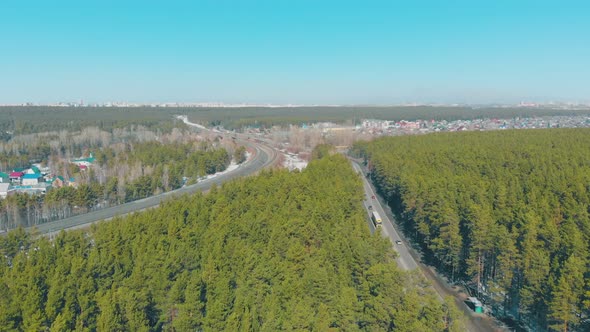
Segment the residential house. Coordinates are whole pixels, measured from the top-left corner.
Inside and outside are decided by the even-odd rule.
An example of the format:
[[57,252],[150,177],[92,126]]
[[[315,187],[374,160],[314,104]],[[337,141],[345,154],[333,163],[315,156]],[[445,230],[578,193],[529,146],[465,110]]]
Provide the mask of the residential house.
[[24,173],[21,171],[14,171],[9,174],[9,176],[10,182],[15,183],[20,183],[22,176],[23,178]]
[[2,172],[0,172],[0,183],[9,183],[10,181],[10,179],[9,174]]
[[42,181],[42,176],[39,172],[38,174],[24,174],[22,178],[21,184],[24,186],[31,185],[37,185],[38,183]]
[[52,170],[47,166],[44,166],[40,163],[36,163],[31,165],[39,169],[41,174],[46,175]]
[[85,166],[87,167],[93,164],[95,160],[95,159],[92,154],[91,152],[88,158],[83,158],[75,159],[71,160],[71,162],[79,166]]
[[53,188],[60,188],[66,185],[65,179],[61,176],[55,176],[57,177],[53,177],[50,181]]
[[39,168],[35,166],[30,167],[32,168],[26,170],[25,174],[41,174],[41,172]]

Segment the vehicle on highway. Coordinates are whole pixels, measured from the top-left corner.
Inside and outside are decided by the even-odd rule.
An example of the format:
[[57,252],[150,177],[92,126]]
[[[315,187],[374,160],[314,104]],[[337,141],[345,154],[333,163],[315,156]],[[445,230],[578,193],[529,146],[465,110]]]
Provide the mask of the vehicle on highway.
[[376,228],[381,227],[382,223],[382,220],[380,215],[376,211],[372,211],[371,216],[371,220],[372,220],[375,227]]
[[395,242],[397,245],[401,245],[402,243],[402,241],[400,240],[396,240]]
[[368,207],[369,210],[372,210],[373,208],[370,204]]
[[482,313],[484,312],[482,303],[475,297],[468,297],[468,298],[465,302],[474,312],[478,313]]
[[372,199],[375,199],[375,197],[376,196],[372,195]]

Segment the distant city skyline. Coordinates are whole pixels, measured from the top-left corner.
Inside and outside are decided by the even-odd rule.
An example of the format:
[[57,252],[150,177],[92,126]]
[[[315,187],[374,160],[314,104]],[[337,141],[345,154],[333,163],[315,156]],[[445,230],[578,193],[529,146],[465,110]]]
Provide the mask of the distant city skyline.
[[554,101],[543,103],[530,102],[508,103],[403,103],[381,104],[291,104],[269,103],[234,103],[212,102],[167,102],[161,103],[123,102],[87,103],[82,100],[78,102],[35,103],[30,102],[20,103],[0,103],[0,107],[5,107],[9,106],[18,107],[34,106],[57,107],[158,107],[162,108],[171,107],[189,108],[193,107],[198,108],[233,108],[246,107],[279,108],[318,107],[366,107],[370,108],[389,107],[420,107],[424,106],[439,107],[453,107],[482,108],[528,108],[551,109],[590,110],[590,102],[558,102]]
[[140,103],[195,103],[309,105],[386,105],[410,103],[471,104],[516,104],[520,102],[546,103],[551,101],[590,104],[589,64],[590,4],[583,1],[437,1],[433,0],[403,1],[165,1],[99,1],[94,2],[33,0],[0,4],[0,41],[4,46],[0,55],[0,104],[77,102],[83,100],[85,104],[117,102]]

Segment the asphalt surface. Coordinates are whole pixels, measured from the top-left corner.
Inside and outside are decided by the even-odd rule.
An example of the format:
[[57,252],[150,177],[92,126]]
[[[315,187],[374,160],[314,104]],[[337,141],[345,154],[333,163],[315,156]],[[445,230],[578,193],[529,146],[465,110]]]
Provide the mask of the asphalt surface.
[[[420,263],[420,255],[410,246],[408,242],[394,227],[394,217],[388,206],[386,211],[383,207],[375,190],[366,177],[366,172],[356,161],[351,160],[354,169],[361,174],[366,199],[363,203],[370,218],[371,211],[377,211],[382,219],[381,234],[390,239],[394,250],[399,254],[396,260],[397,264],[401,269],[406,271],[413,270],[418,268],[427,279],[431,281],[432,286],[441,301],[447,296],[452,296],[455,300],[457,307],[464,313],[466,329],[472,332],[487,332],[504,331],[496,326],[488,316],[474,313],[463,301],[458,292],[450,286],[430,267]],[[369,226],[372,232],[376,231],[372,222],[368,221]],[[395,244],[399,240],[402,244]]]
[[[396,260],[399,267],[406,271],[415,269],[419,267],[416,261],[410,253],[404,238],[399,235],[379,201],[378,201],[377,196],[370,184],[363,173],[363,171],[359,165],[353,162],[354,169],[362,175],[363,184],[365,193],[365,199],[364,204],[370,219],[371,210],[378,212],[382,219],[381,231],[383,235],[390,239],[394,249],[399,254]],[[373,232],[374,230],[374,226],[372,222],[368,222]],[[401,244],[396,244],[396,241],[401,241]]]
[[215,184],[219,185],[224,182],[241,177],[254,174],[260,170],[274,164],[277,158],[277,154],[272,148],[259,144],[247,141],[240,140],[240,143],[248,147],[255,153],[250,159],[242,164],[236,169],[209,179],[204,180],[195,184],[183,187],[176,190],[139,200],[67,218],[38,225],[27,229],[31,231],[34,229],[36,233],[44,235],[51,236],[63,230],[67,230],[88,227],[90,224],[135,212],[158,206],[163,201],[173,197],[207,190]]

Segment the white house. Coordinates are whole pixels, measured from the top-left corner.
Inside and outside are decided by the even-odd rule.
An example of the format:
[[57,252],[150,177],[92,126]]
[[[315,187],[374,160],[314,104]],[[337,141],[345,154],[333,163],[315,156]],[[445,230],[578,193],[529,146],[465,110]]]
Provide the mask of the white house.
[[35,174],[26,174],[22,177],[22,181],[21,184],[24,185],[35,185],[39,183],[42,177],[43,176],[39,173]]

